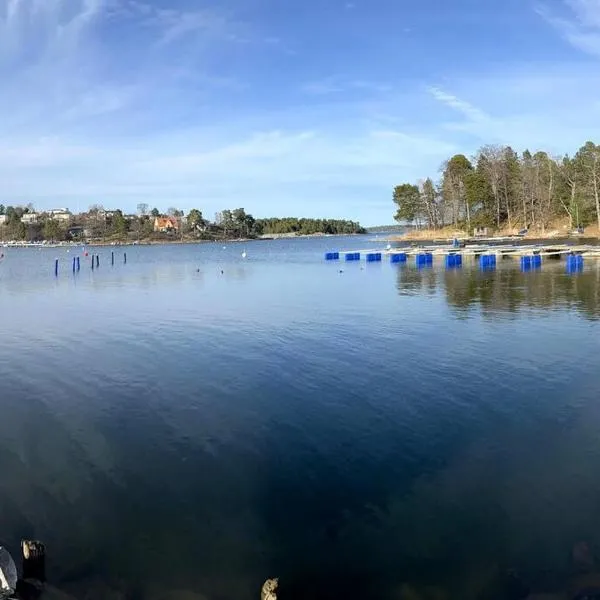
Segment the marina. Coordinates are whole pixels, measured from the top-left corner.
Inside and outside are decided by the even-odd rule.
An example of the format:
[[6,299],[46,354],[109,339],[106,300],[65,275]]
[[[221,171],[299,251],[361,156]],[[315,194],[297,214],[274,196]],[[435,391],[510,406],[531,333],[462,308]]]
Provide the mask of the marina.
[[[561,258],[575,255],[585,258],[600,258],[600,247],[592,245],[548,244],[540,245],[515,245],[511,244],[501,245],[477,244],[459,247],[454,244],[442,245],[391,247],[384,249],[370,249],[329,252],[325,254],[325,259],[330,261],[334,260],[357,261],[364,259],[368,262],[380,262],[385,257],[389,257],[390,262],[395,263],[405,262],[410,257],[416,257],[417,263],[431,264],[435,258],[446,259],[447,266],[459,266],[464,258],[485,259],[481,262],[486,262],[487,266],[492,266],[498,259],[523,258],[529,258],[532,264],[539,266],[541,260],[546,259],[560,260]],[[448,257],[460,257],[460,262],[453,258],[448,262]]]

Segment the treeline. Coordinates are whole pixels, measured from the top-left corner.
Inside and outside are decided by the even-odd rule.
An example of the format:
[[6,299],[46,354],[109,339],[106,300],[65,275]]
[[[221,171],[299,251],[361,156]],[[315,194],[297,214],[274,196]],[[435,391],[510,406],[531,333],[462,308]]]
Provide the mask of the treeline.
[[[361,233],[365,231],[357,222],[338,220],[288,218],[284,219],[256,219],[242,208],[224,210],[216,214],[213,222],[205,218],[201,210],[194,208],[187,213],[172,206],[165,212],[154,207],[151,211],[146,203],[140,203],[135,214],[124,214],[122,210],[106,210],[99,204],[90,206],[87,212],[73,215],[63,212],[60,218],[46,212],[36,212],[31,204],[26,207],[0,206],[0,238],[4,240],[35,241],[96,240],[109,241],[186,239],[211,240],[253,238],[276,233],[314,234]],[[167,225],[156,222],[157,217],[169,217]]]
[[299,235],[324,234],[343,234],[366,233],[359,223],[347,220],[298,218],[293,217],[279,218],[255,219],[242,208],[232,210],[224,210],[216,215],[214,226],[221,228],[229,234],[233,234],[239,237],[257,237],[262,235],[279,234],[295,234]]
[[571,228],[596,222],[600,230],[600,146],[588,141],[573,156],[555,157],[541,150],[533,154],[528,150],[519,154],[508,146],[487,145],[483,147],[470,159],[461,154],[451,157],[442,165],[440,179],[428,178],[417,183],[406,183],[396,186],[392,194],[397,208],[395,220],[436,228],[451,224],[456,227],[466,227],[469,231],[474,227],[536,229],[542,232],[558,217],[568,218]]
[[296,218],[290,217],[288,218],[280,218],[258,219],[257,226],[263,234],[287,234],[294,233],[300,235],[308,235],[320,233],[327,234],[363,234],[367,231],[357,222],[347,220],[325,219],[318,219]]

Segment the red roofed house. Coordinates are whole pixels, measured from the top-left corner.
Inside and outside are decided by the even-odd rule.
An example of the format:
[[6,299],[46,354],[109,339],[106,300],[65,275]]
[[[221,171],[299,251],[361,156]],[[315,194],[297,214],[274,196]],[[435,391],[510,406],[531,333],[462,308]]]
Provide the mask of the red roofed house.
[[177,218],[171,217],[156,217],[154,223],[154,231],[157,232],[166,233],[177,232],[179,228],[179,223]]

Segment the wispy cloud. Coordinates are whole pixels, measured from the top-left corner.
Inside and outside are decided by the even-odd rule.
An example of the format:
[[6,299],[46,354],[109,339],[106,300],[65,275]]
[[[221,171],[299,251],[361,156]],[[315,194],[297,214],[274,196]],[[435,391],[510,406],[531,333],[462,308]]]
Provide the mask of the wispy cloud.
[[318,96],[336,94],[344,92],[355,92],[358,90],[365,92],[380,93],[392,91],[393,87],[390,84],[360,79],[355,79],[339,76],[333,76],[307,83],[301,86],[301,91],[306,94]]
[[491,119],[485,112],[467,101],[445,91],[437,87],[430,87],[428,89],[430,93],[436,100],[460,113],[466,117],[471,121],[483,123],[483,122],[487,122]]
[[343,91],[343,87],[332,78],[328,78],[319,81],[315,81],[304,84],[301,89],[305,93],[311,95],[326,95],[338,93]]
[[564,0],[561,12],[551,8],[546,4],[537,4],[537,13],[558,30],[564,39],[576,48],[595,56],[600,56],[600,2],[596,0]]
[[247,27],[240,21],[235,19],[231,13],[215,7],[188,9],[175,7],[163,8],[150,3],[139,0],[113,0],[110,10],[112,15],[119,18],[128,18],[135,21],[138,25],[146,28],[156,33],[156,42],[159,46],[168,44],[185,39],[190,40],[196,36],[196,40],[205,41],[206,37],[217,37],[231,41],[238,41],[248,34]]
[[6,65],[18,59],[22,59],[24,54],[37,56],[38,59],[48,56],[72,51],[79,42],[83,33],[95,19],[99,18],[107,6],[107,0],[6,0],[3,12],[0,8],[0,64]]

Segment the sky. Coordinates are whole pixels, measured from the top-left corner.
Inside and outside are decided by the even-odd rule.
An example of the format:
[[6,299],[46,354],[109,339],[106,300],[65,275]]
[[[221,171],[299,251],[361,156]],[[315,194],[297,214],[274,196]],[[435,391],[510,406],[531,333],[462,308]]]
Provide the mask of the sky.
[[441,163],[455,152],[471,155],[487,143],[509,144],[518,151],[543,149],[557,155],[573,152],[588,139],[600,142],[600,0],[236,0],[0,0],[0,204],[32,204],[39,210],[62,207],[81,212],[94,203],[134,213],[139,202],[162,210],[199,208],[208,219],[221,209],[243,207],[256,217],[289,216],[348,218],[372,226],[393,222],[392,187],[439,174]]

